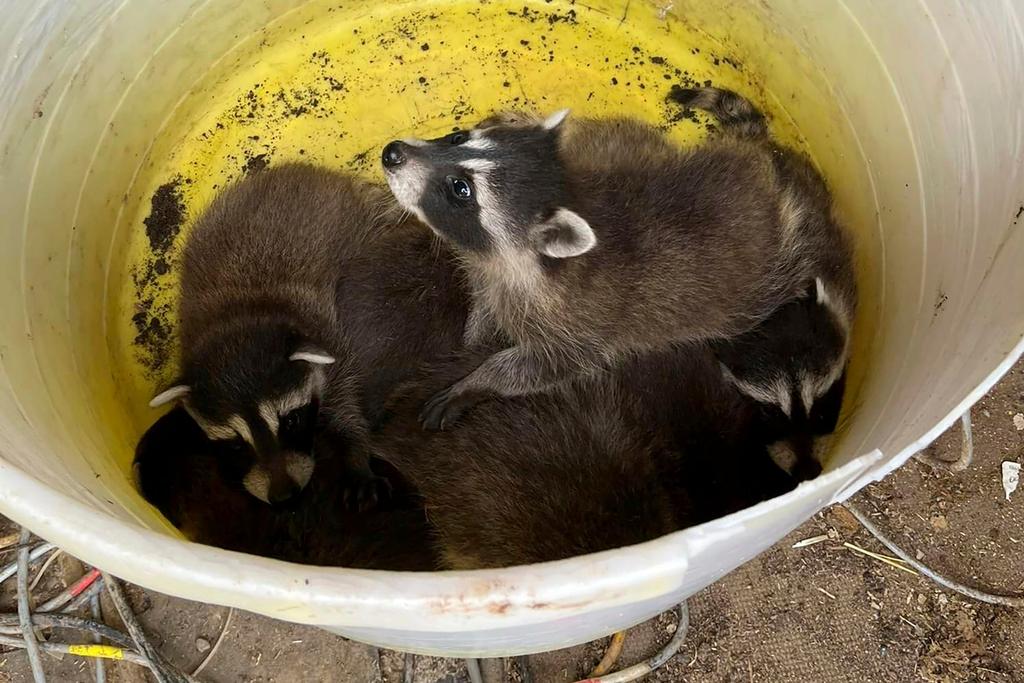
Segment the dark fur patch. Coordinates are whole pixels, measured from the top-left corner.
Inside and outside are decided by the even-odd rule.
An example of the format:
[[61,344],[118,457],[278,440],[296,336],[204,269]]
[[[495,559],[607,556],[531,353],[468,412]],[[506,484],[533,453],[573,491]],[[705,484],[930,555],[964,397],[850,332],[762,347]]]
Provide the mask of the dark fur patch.
[[[846,345],[846,334],[826,307],[818,303],[811,292],[784,305],[751,331],[728,340],[714,343],[716,355],[737,378],[755,384],[763,384],[780,375],[790,379],[792,385],[798,388],[800,374],[822,377],[829,375],[837,362],[841,362]],[[801,403],[798,395],[794,397],[794,408]]]
[[[368,235],[386,232],[397,224],[398,212],[388,215],[389,199],[383,188],[364,184],[349,176],[300,164],[287,164],[246,177],[220,194],[198,221],[184,248],[180,305],[181,379],[192,387],[187,404],[203,420],[217,425],[230,415],[242,415],[257,438],[255,457],[270,471],[285,472],[284,457],[291,446],[273,438],[258,415],[259,403],[303,387],[312,368],[307,362],[289,360],[290,353],[307,343],[343,359],[347,342],[338,319],[337,285],[346,261],[360,251]],[[365,420],[356,397],[345,386],[354,370],[337,363],[318,367],[325,379],[320,401],[324,420],[336,433],[357,435],[365,429]]]
[[[565,185],[557,158],[558,132],[536,126],[508,128],[496,126],[483,131],[482,138],[494,146],[488,149],[477,149],[465,144],[453,145],[448,136],[405,148],[407,157],[430,170],[428,182],[418,201],[418,206],[430,224],[460,249],[473,252],[485,252],[495,242],[483,222],[486,215],[479,203],[482,194],[496,199],[498,203],[487,208],[500,217],[503,225],[513,230],[506,238],[521,245],[526,245],[529,229],[565,200]],[[448,186],[448,178],[459,178],[474,187],[474,196],[464,203],[453,198]],[[481,171],[480,164],[490,167]]]
[[[852,313],[856,302],[850,243],[833,216],[831,198],[823,181],[805,157],[778,146],[761,134],[723,135],[695,148],[678,149],[656,128],[631,119],[568,120],[551,133],[528,117],[498,114],[474,131],[495,145],[489,151],[497,166],[487,174],[497,207],[514,207],[501,212],[515,245],[522,218],[532,225],[564,207],[588,223],[596,238],[596,247],[556,264],[518,242],[519,254],[465,255],[477,304],[512,342],[511,347],[495,355],[430,403],[424,424],[442,426],[473,405],[473,397],[528,395],[636,352],[663,349],[674,343],[722,340],[745,334],[801,293],[806,282],[822,276],[841,308]],[[706,88],[685,93],[687,103],[707,108],[745,130],[764,119],[752,104],[734,93]]]
[[643,542],[680,528],[717,518],[792,489],[796,483],[771,462],[764,445],[753,437],[758,414],[736,392],[722,382],[715,361],[706,350],[698,346],[638,357],[615,372],[573,382],[561,391],[481,404],[453,430],[423,434],[415,417],[421,402],[486,356],[486,351],[433,366],[424,378],[405,386],[392,400],[392,418],[373,439],[374,449],[404,473],[422,494],[432,523],[436,525],[446,566],[463,569],[506,566],[553,560]]
[[456,179],[474,187],[479,180],[474,173],[455,164],[431,165],[431,171],[426,184],[418,200],[418,205],[428,222],[459,248],[474,252],[486,251],[492,244],[492,239],[481,223],[480,209],[476,194],[468,200],[459,200],[452,196],[449,179]]
[[342,458],[327,458],[317,463],[317,475],[310,486],[286,507],[274,507],[253,499],[242,487],[234,452],[224,444],[211,441],[180,406],[159,419],[140,440],[134,459],[140,493],[191,540],[208,545],[300,563],[328,566],[417,571],[429,571],[439,567],[426,517],[410,497],[396,498],[390,507],[371,513],[347,512],[340,483],[346,474]]
[[699,88],[686,88],[674,84],[667,98],[684,107],[704,109],[714,115],[725,132],[743,137],[754,138],[764,138],[767,134],[767,126],[764,115],[751,104],[748,100],[729,90],[709,87]]

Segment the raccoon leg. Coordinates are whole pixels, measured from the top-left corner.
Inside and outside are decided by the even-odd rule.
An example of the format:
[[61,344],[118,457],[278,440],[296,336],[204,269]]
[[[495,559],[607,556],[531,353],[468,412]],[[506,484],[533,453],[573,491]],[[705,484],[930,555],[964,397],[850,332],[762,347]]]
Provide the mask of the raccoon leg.
[[350,440],[328,428],[320,431],[317,435],[314,450],[317,462],[331,458],[341,459],[341,472],[342,500],[345,508],[353,511],[364,512],[375,508],[379,502],[391,496],[391,484],[386,478],[376,475],[370,468],[370,454],[358,446],[344,445]]
[[580,363],[570,363],[555,354],[543,353],[524,344],[505,349],[492,355],[467,376],[437,394],[426,403],[420,415],[421,422],[426,429],[435,430],[443,429],[452,424],[464,413],[476,404],[495,396],[511,397],[543,392],[570,379],[580,372]]
[[466,320],[463,337],[463,343],[468,348],[480,346],[493,337],[498,331],[493,319],[478,303],[471,306]]

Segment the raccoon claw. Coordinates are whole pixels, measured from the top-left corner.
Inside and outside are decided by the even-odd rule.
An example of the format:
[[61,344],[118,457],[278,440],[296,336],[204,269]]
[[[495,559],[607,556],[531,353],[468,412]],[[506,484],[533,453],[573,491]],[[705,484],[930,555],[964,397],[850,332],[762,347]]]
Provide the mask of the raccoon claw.
[[392,493],[392,485],[386,478],[372,475],[352,482],[344,491],[342,499],[345,509],[361,513],[369,511],[375,508],[379,502],[390,497]]
[[419,416],[422,424],[425,429],[433,431],[443,430],[450,425],[454,424],[468,409],[477,403],[479,399],[469,394],[463,393],[458,393],[454,387],[449,387],[433,396],[425,405]]

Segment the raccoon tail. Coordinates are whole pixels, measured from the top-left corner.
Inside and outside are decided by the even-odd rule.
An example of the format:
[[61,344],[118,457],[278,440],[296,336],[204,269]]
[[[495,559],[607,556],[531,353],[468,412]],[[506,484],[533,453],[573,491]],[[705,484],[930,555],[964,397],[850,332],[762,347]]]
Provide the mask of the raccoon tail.
[[723,131],[744,138],[766,138],[768,133],[765,117],[750,101],[730,90],[710,87],[692,88],[684,88],[675,84],[668,95],[668,99],[681,105],[685,108],[695,108],[707,111],[717,118]]

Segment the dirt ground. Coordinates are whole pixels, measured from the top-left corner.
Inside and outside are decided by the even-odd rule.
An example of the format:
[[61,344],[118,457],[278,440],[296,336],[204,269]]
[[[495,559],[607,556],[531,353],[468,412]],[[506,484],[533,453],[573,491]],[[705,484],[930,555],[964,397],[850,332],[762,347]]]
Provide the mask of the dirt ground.
[[[1024,611],[980,604],[943,591],[924,578],[906,573],[843,546],[844,542],[879,553],[885,550],[844,508],[831,508],[819,514],[765,553],[690,599],[691,627],[683,649],[648,680],[697,683],[830,682],[1024,683]],[[1001,462],[1024,460],[1024,415],[1024,387],[1024,361],[973,409],[975,460],[965,472],[951,473],[914,460],[880,483],[868,487],[853,501],[887,532],[934,569],[967,582],[1005,592],[1024,591],[1024,487],[1006,502],[1001,485]],[[457,683],[470,680],[463,661],[407,656],[350,642],[314,628],[293,626],[235,610],[220,646],[199,678],[210,682],[283,683],[303,681]],[[132,589],[130,599],[157,647],[182,670],[193,671],[224,628],[228,610]],[[575,682],[600,659],[606,642],[599,642],[527,658],[534,682]],[[618,665],[634,664],[656,653],[675,631],[676,617],[670,612],[630,630]],[[43,655],[50,681],[94,681],[91,664],[67,655],[60,660]],[[62,555],[41,582],[37,594],[51,595],[82,574],[81,563]],[[20,650],[0,653],[0,682],[31,681],[26,656]],[[954,460],[959,452],[960,432],[957,426],[927,449],[938,458]],[[483,664],[489,680],[522,681],[517,662],[490,661]],[[140,668],[118,662],[108,669],[111,683],[148,680]],[[0,598],[6,611],[14,611],[11,579]],[[798,549],[792,544],[824,533],[831,539]],[[403,678],[406,665],[414,666],[413,679]],[[2,561],[13,561],[14,553],[3,552]]]

